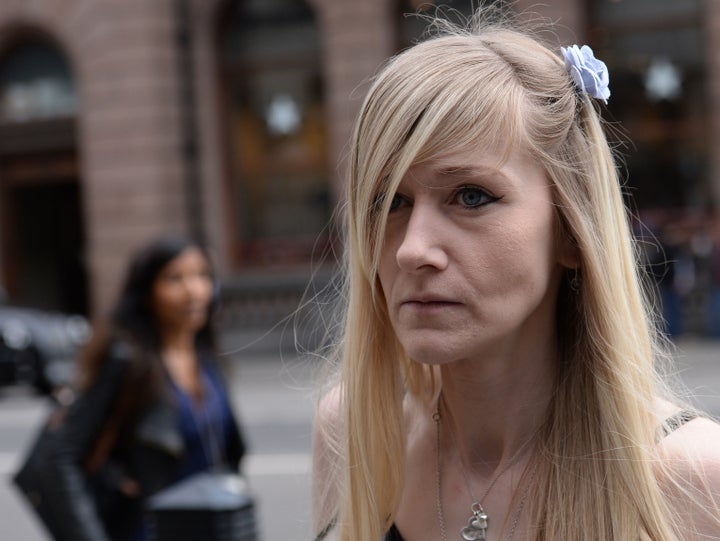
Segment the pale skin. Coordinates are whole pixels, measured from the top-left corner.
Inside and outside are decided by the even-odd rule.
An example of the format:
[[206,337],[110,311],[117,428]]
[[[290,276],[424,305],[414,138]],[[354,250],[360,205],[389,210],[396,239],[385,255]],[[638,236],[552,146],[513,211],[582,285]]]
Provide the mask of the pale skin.
[[[489,516],[488,541],[505,540],[513,529],[513,540],[529,538],[528,519],[519,503],[526,485],[520,483],[533,451],[529,443],[542,422],[554,386],[557,334],[554,315],[561,273],[578,266],[578,255],[570,242],[560,236],[550,183],[541,167],[528,156],[516,151],[502,164],[492,153],[458,151],[411,168],[398,186],[388,218],[378,274],[394,331],[412,360],[434,366],[441,372],[442,388],[440,457],[442,476],[442,504],[448,539],[457,539],[471,516],[472,491]],[[409,396],[405,403],[407,434],[406,479],[395,523],[406,541],[441,540],[437,506],[435,398],[431,407]],[[668,459],[687,469],[687,448],[696,451],[705,468],[706,481],[720,498],[720,427],[709,421],[697,418],[659,444]],[[710,517],[678,493],[678,502],[696,533],[687,539],[715,539],[719,535]],[[333,482],[323,459],[324,444],[320,431],[315,431],[315,509],[323,508],[319,488]],[[333,392],[319,406],[318,423],[334,422],[338,392]],[[669,404],[658,404],[659,421],[677,410]]]

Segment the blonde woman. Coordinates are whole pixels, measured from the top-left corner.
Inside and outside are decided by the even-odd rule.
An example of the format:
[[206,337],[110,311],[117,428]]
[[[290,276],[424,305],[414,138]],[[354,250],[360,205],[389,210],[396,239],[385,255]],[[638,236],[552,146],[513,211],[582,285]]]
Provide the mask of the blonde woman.
[[656,364],[663,358],[660,338],[643,294],[616,167],[602,128],[598,102],[609,98],[607,69],[587,48],[550,49],[508,23],[477,23],[473,30],[448,29],[395,57],[378,75],[364,103],[353,138],[348,192],[346,305],[338,379],[318,404],[314,447],[314,506],[317,537],[345,541],[570,540],[656,541],[720,539],[720,426],[677,403],[661,384]]

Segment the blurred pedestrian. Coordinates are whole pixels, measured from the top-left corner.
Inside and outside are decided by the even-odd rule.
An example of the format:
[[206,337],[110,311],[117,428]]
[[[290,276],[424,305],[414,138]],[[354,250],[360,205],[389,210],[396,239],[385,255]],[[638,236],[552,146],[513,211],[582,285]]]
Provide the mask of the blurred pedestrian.
[[196,473],[215,469],[238,471],[246,447],[216,360],[211,319],[217,288],[207,255],[200,246],[184,238],[167,237],[153,241],[133,257],[119,297],[106,329],[99,329],[81,359],[79,391],[58,432],[58,443],[44,470],[52,490],[42,496],[51,500],[52,514],[63,518],[56,539],[64,541],[143,540],[148,537],[143,524],[143,503],[148,496]]
[[314,507],[317,538],[357,541],[397,540],[418,541],[529,539],[561,541],[717,539],[720,532],[720,426],[666,395],[654,367],[663,343],[643,296],[619,179],[595,99],[606,101],[609,95],[607,67],[585,46],[554,51],[494,12],[480,12],[472,30],[454,29],[441,19],[434,25],[442,32],[394,57],[374,80],[360,113],[351,148],[347,217],[346,311],[339,350],[340,374],[318,405],[314,446]]

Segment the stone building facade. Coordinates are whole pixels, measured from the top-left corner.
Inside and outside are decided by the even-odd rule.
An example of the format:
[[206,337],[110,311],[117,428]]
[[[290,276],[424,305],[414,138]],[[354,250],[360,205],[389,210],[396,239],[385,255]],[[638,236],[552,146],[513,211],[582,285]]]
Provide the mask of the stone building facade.
[[[9,301],[99,315],[111,304],[129,252],[151,236],[168,231],[192,233],[207,242],[227,290],[239,297],[257,292],[287,291],[287,306],[291,305],[317,265],[317,253],[337,242],[331,228],[324,228],[342,195],[344,158],[353,122],[369,78],[386,58],[407,44],[415,31],[403,16],[423,2],[386,0],[5,0],[0,5],[0,277]],[[720,60],[710,52],[720,40],[720,3],[697,0],[683,17],[702,35],[704,122],[690,130],[703,130],[702,174],[710,187],[700,193],[720,201],[720,152],[713,152],[720,142]],[[557,43],[603,43],[605,24],[624,27],[613,19],[612,5],[647,3],[651,0],[557,0],[543,4],[522,0],[515,3],[519,11],[529,9],[559,23],[556,32]],[[663,12],[647,29],[639,18],[642,31],[654,32],[652,24],[671,26],[678,17]],[[655,5],[674,4],[674,0],[652,0]],[[462,9],[469,2],[445,2]]]

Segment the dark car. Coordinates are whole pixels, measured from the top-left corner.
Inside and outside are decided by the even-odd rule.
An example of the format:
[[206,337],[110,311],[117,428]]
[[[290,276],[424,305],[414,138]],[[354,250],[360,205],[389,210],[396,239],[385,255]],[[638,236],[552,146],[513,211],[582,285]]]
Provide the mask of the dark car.
[[90,337],[91,331],[88,321],[83,316],[3,305],[0,305],[0,385],[30,385],[45,394],[68,384],[72,381],[76,356],[81,346],[85,344]]

